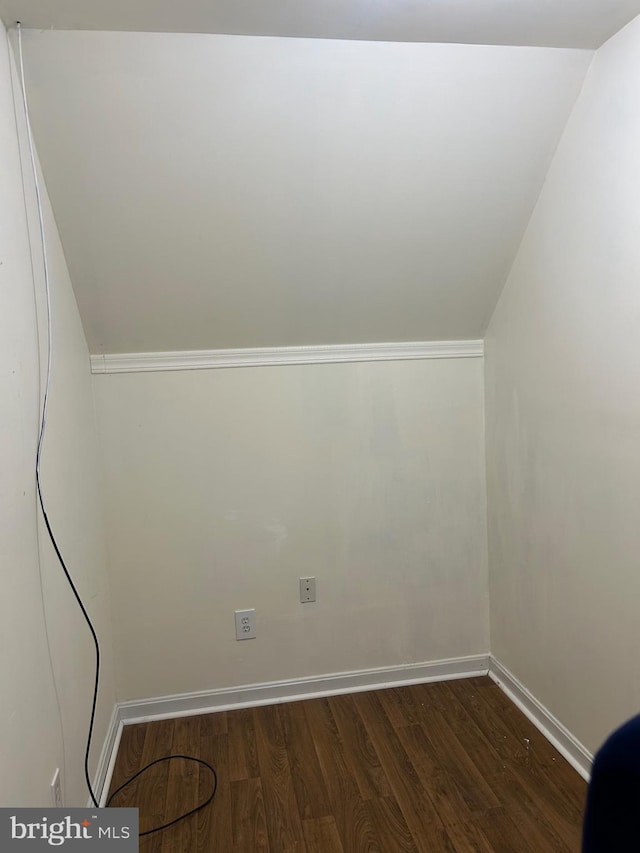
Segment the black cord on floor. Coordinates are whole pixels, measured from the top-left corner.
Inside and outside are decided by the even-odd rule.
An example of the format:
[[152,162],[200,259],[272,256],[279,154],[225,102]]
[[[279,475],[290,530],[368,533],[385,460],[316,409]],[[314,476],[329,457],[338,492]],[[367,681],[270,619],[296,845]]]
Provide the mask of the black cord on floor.
[[139,833],[140,837],[164,830],[171,826],[203,809],[212,802],[217,791],[218,779],[215,769],[207,762],[201,759],[190,756],[182,755],[170,755],[152,761],[136,773],[115,790],[108,798],[106,805],[109,806],[116,795],[153,766],[165,761],[169,761],[175,759],[181,759],[199,763],[211,771],[213,778],[213,788],[211,793],[207,799],[193,809],[162,825]]

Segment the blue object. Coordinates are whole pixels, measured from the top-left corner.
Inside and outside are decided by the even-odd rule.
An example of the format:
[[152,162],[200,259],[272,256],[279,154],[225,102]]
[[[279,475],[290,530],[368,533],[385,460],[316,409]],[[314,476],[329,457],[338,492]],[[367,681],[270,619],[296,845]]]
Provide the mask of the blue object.
[[591,779],[588,791],[584,823],[582,853],[638,853],[640,848],[640,720],[640,714],[615,731],[598,751],[594,760]]

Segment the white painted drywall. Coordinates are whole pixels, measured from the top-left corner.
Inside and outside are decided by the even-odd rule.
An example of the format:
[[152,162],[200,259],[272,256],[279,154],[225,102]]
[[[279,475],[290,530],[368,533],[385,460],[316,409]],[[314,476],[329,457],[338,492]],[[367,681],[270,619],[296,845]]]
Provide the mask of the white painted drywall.
[[126,0],[41,0],[0,0],[0,13],[9,26],[21,19],[23,26],[41,29],[116,30],[192,33],[227,33],[251,35],[398,41],[438,42],[595,48],[640,12],[640,0],[564,0],[558,2],[486,0],[430,0],[421,4],[411,0],[352,0],[346,4],[343,0],[268,0],[243,0],[242,4],[234,0],[180,0],[136,0],[135,4]]
[[[64,793],[66,805],[84,805],[88,798],[83,775],[84,741],[89,717],[93,665],[90,638],[64,580],[41,523],[39,549],[35,486],[35,458],[38,430],[38,350],[32,269],[20,161],[28,168],[23,132],[20,151],[12,98],[11,65],[5,30],[0,26],[0,365],[0,470],[0,569],[3,587],[0,599],[0,755],[0,805],[49,805],[49,782],[56,767],[64,768]],[[103,679],[97,714],[95,745],[91,765],[94,772],[114,702],[114,695],[104,533],[96,489],[97,465],[95,431],[87,348],[50,206],[43,187],[46,228],[50,249],[54,352],[48,428],[43,452],[42,481],[50,518],[61,548],[103,640]],[[43,281],[37,230],[32,230],[33,260],[41,309]],[[58,686],[62,721],[61,730],[46,642],[45,610],[51,639],[51,659]],[[31,227],[38,229],[32,182],[27,174],[26,198]]]
[[25,45],[36,136],[90,348],[94,353],[428,340],[474,339],[482,336],[593,53],[577,50],[145,33],[27,31]]
[[640,19],[635,20],[598,51],[566,130],[487,335],[486,348],[487,450],[492,636],[492,652],[592,751],[610,730],[640,708],[640,657],[638,653],[638,603],[640,599],[640,103]]
[[[119,698],[123,700],[484,653],[488,642],[482,359],[466,359],[273,367],[93,376],[103,453]],[[256,607],[257,640],[235,641],[234,609]],[[317,603],[300,605],[298,577],[317,576]]]

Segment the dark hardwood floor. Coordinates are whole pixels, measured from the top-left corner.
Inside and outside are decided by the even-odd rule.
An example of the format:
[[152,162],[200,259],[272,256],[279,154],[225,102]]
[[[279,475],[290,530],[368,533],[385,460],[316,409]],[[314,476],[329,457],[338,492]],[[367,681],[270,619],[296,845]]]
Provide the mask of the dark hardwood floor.
[[[167,830],[140,839],[141,853],[191,853],[197,851],[248,853],[297,851],[311,853],[389,853],[454,851],[458,853],[562,853],[579,851],[586,784],[489,678],[474,678],[311,700],[128,726],[124,730],[110,790],[155,758],[174,753],[195,755],[215,765],[219,778],[218,792],[211,806]],[[177,760],[159,764],[118,795],[112,806],[139,806],[141,830],[164,823],[208,797],[211,773],[197,765]]]

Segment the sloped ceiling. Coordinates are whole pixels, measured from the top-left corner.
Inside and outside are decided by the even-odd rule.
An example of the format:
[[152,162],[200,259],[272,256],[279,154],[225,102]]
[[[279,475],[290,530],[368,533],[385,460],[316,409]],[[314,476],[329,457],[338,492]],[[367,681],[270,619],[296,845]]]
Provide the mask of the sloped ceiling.
[[8,27],[19,20],[23,26],[44,29],[123,30],[145,32],[189,32],[395,41],[436,42],[596,48],[640,12],[640,0],[0,0],[0,13]]
[[421,340],[481,338],[593,53],[581,50],[412,44],[202,35],[25,31],[25,59],[36,142],[61,235],[91,352],[104,353]]

